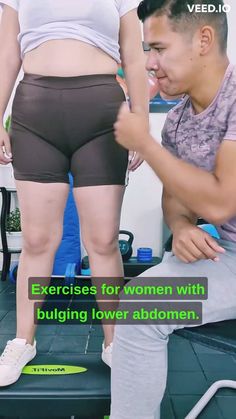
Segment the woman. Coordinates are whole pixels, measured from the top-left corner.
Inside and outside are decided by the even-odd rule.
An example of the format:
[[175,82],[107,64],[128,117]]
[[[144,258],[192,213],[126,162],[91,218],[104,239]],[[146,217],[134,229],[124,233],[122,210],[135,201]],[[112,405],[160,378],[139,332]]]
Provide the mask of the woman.
[[[61,240],[63,214],[68,192],[68,171],[72,172],[74,179],[74,195],[79,214],[83,241],[89,256],[92,277],[123,277],[123,268],[117,240],[128,159],[127,152],[114,141],[113,127],[120,105],[125,99],[123,91],[114,77],[121,60],[125,73],[131,102],[131,108],[148,116],[148,89],[141,40],[140,25],[136,16],[137,0],[56,0],[35,1],[21,0],[6,0],[1,2],[3,9],[0,28],[0,62],[1,66],[0,85],[0,106],[2,118],[21,65],[24,72],[23,80],[18,85],[13,104],[10,140],[2,124],[0,130],[0,164],[6,164],[12,161],[21,214],[21,221],[24,241],[19,263],[17,283],[17,337],[9,342],[0,360],[0,386],[11,384],[19,378],[22,368],[36,355],[35,328],[33,317],[33,302],[27,299],[27,277],[35,276],[47,277],[51,275],[55,252]],[[113,326],[106,326],[102,357],[107,364],[111,364]],[[129,165],[129,170],[135,170],[141,162],[137,154]]]

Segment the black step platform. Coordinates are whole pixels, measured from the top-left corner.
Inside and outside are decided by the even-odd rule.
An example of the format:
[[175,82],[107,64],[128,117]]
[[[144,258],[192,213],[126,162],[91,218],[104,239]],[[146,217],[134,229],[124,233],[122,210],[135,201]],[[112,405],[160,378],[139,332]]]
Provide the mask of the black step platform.
[[[109,415],[110,405],[110,370],[101,360],[101,347],[103,339],[103,333],[101,325],[58,325],[39,325],[36,334],[38,352],[36,358],[29,363],[36,371],[41,368],[54,368],[55,375],[32,375],[22,374],[20,378],[15,384],[0,389],[0,419],[71,419],[104,419],[104,415]],[[169,342],[169,367],[166,392],[161,407],[161,419],[183,419],[213,382],[220,379],[236,380],[236,320],[198,327],[181,329],[171,336]],[[15,286],[6,281],[0,281],[0,353],[4,350],[7,340],[15,338],[16,319],[15,304]],[[199,419],[234,419],[236,408],[236,391],[231,389],[221,389],[199,417]],[[76,374],[60,375],[67,366],[87,368],[87,371]],[[45,367],[49,365],[57,367]]]
[[[79,416],[79,418],[103,418],[105,414],[109,414],[110,406],[110,370],[102,363],[98,354],[58,354],[53,353],[45,355],[37,355],[35,359],[30,362],[27,366],[34,366],[35,371],[37,371],[37,366],[41,366],[39,372],[54,368],[48,366],[56,365],[54,371],[60,370],[62,375],[36,375],[22,374],[19,380],[15,384],[0,389],[0,415],[9,417],[15,415],[19,411],[21,416],[28,417],[34,417],[36,412],[40,412],[41,417],[54,417],[73,415]],[[63,366],[79,366],[88,369],[84,372],[64,375],[63,372]],[[49,368],[41,367],[46,364]]]
[[[42,367],[39,372],[48,372],[44,366],[56,366],[54,375],[22,374],[17,382],[6,387],[0,387],[0,419],[11,418],[62,418],[75,416],[76,419],[103,419],[105,415],[109,415],[110,409],[110,368],[101,361],[101,350],[103,338],[103,331],[101,325],[83,324],[72,325],[54,324],[52,325],[38,325],[36,334],[37,346],[37,356],[26,366],[34,366],[33,372],[37,372],[38,366]],[[16,331],[16,313],[15,309],[16,287],[10,283],[0,281],[0,353],[2,352],[8,340],[13,339]],[[86,368],[85,372],[70,374],[64,374],[65,365]],[[58,375],[58,368],[61,375]],[[55,367],[46,367],[50,369]]]

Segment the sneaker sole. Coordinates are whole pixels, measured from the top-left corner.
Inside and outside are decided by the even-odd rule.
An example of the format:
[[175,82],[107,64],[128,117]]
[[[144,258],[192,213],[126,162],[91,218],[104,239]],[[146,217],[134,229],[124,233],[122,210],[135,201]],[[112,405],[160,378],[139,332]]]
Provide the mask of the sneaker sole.
[[104,363],[110,368],[111,368],[111,366],[109,362],[109,361],[106,360],[106,354],[105,356],[102,352],[101,358]]

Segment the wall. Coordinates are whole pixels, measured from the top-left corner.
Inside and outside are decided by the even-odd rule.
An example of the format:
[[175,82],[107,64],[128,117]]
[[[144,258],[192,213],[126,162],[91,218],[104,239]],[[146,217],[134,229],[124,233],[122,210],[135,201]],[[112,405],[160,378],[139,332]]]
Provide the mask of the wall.
[[[125,194],[121,222],[121,227],[129,230],[133,232],[135,236],[134,247],[134,254],[138,247],[152,247],[155,255],[160,255],[162,250],[162,235],[163,223],[161,207],[161,199],[162,185],[150,167],[144,162],[137,171],[130,173],[130,181]],[[151,134],[159,141],[161,137],[161,130],[167,114],[150,114]]]
[[225,0],[225,4],[227,4],[231,6],[231,10],[229,14],[228,15],[229,33],[228,42],[228,55],[232,63],[236,64],[236,51],[235,46],[236,32],[236,28],[235,24],[236,20],[236,7],[235,0]]

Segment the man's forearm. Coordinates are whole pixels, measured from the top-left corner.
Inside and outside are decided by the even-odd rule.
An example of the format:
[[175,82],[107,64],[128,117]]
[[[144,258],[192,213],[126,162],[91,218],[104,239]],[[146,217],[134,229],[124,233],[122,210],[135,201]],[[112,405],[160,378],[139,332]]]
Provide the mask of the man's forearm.
[[165,191],[163,192],[162,201],[162,206],[164,217],[164,219],[167,225],[172,232],[177,228],[187,223],[190,223],[194,225],[196,224],[198,218],[197,215],[188,209],[183,205],[174,197],[170,195]]
[[[215,224],[220,224],[224,222],[224,218],[229,219],[229,215],[225,216],[226,208],[226,197],[228,190],[222,185],[214,174],[197,167],[175,157],[168,151],[162,147],[150,136],[146,142],[147,146],[140,151],[142,156],[152,168],[160,179],[168,192],[179,200],[185,206],[206,220]],[[228,203],[227,209],[231,209],[233,217],[233,212]]]
[[6,108],[8,103],[19,72],[21,67],[21,61],[19,60],[5,59],[5,58],[0,52],[0,69],[1,67],[0,74],[0,124],[3,125],[3,119]]

